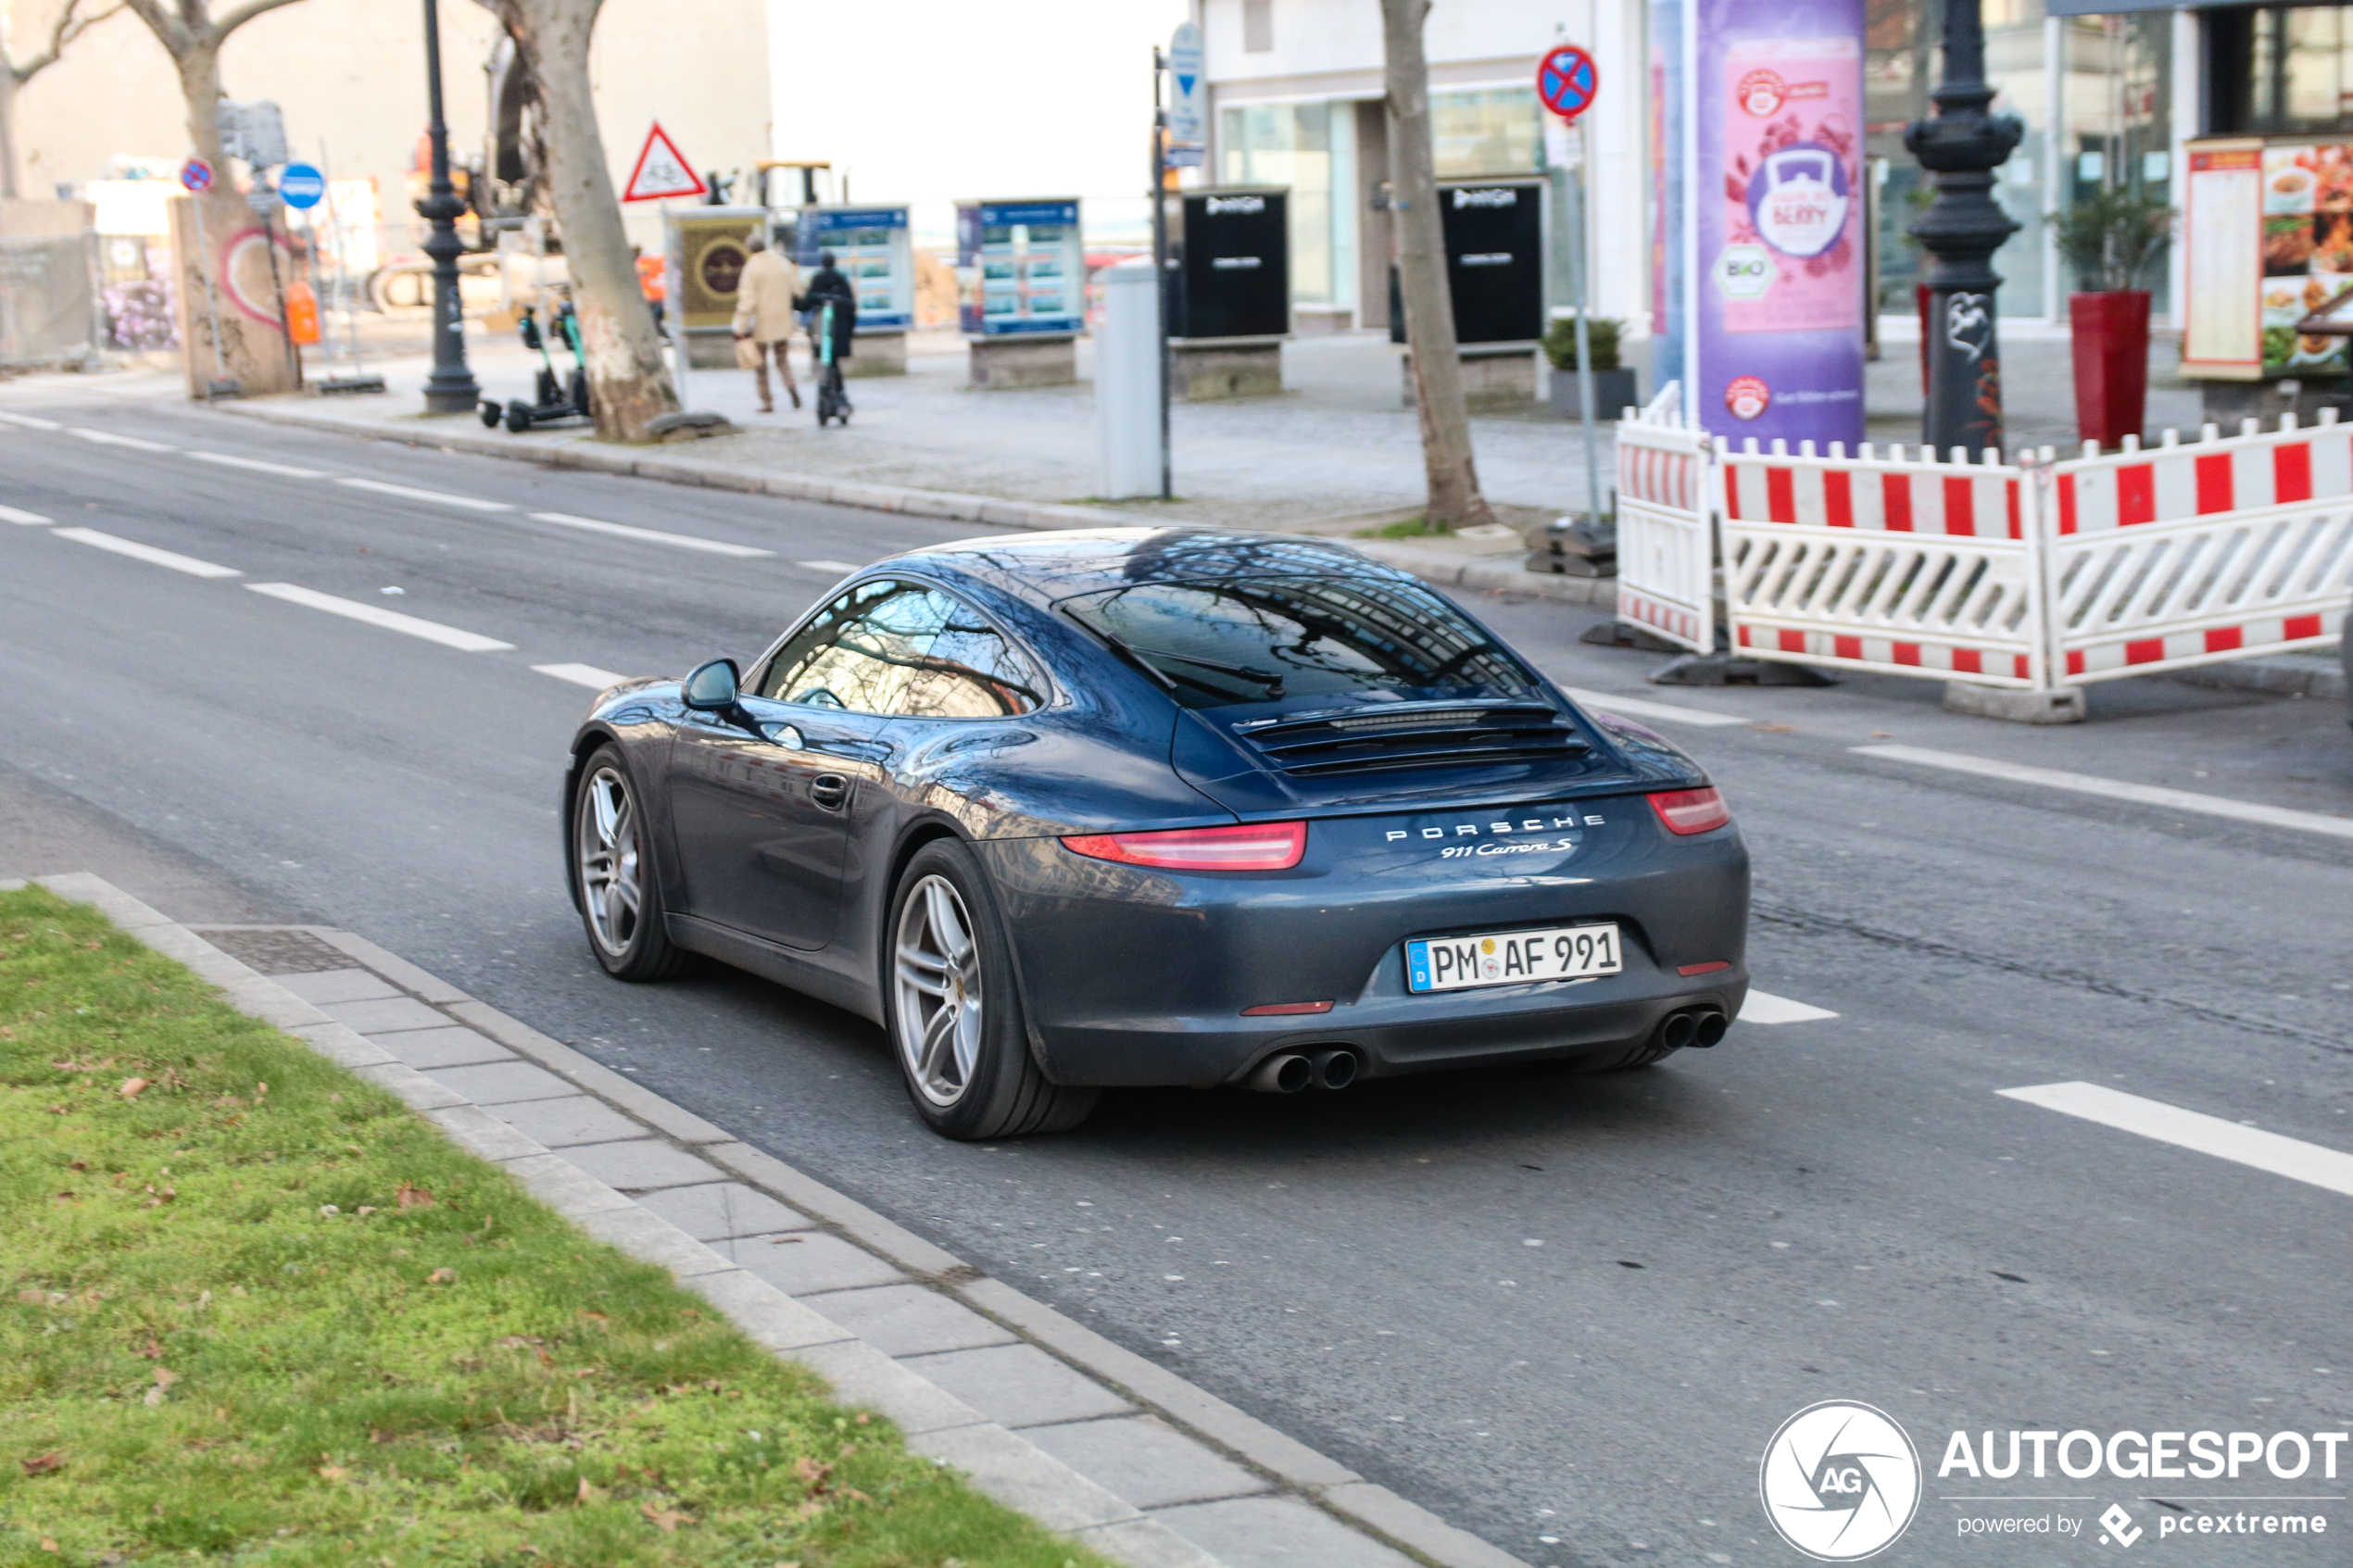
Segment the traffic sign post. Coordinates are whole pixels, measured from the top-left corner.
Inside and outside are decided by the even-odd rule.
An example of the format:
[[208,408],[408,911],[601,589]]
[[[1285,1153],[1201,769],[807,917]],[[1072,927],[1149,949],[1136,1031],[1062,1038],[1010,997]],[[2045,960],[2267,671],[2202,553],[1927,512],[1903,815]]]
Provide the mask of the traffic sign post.
[[693,172],[692,167],[658,122],[653,123],[620,199],[628,202],[705,195],[706,183]]
[[[1579,407],[1585,458],[1589,517],[1598,524],[1604,508],[1593,425],[1595,399],[1589,326],[1589,293],[1586,281],[1587,245],[1583,219],[1584,128],[1577,122],[1598,96],[1599,71],[1592,56],[1579,45],[1561,44],[1545,54],[1537,69],[1537,89],[1541,100],[1562,122],[1546,136],[1547,154],[1565,169],[1571,256],[1571,288],[1576,314],[1574,320]],[[1607,508],[1614,518],[1614,497]]]
[[1204,81],[1205,69],[1202,32],[1197,25],[1189,21],[1180,24],[1173,33],[1165,61],[1171,87],[1167,118],[1167,162],[1175,166],[1196,167],[1202,163],[1205,150]]
[[[221,395],[237,396],[242,389],[225,371],[214,273],[218,259],[211,255],[205,221],[205,202],[198,198],[191,206],[206,287],[208,312],[216,373],[207,388],[208,402]],[[179,169],[179,181],[187,192],[199,198],[210,188],[215,175],[212,167],[201,157],[192,157]]]
[[178,178],[183,188],[193,194],[201,193],[208,189],[214,178],[214,172],[210,165],[201,158],[191,157],[180,169]]
[[305,163],[290,163],[280,173],[277,192],[287,207],[305,211],[316,206],[326,193],[325,180],[318,169]]

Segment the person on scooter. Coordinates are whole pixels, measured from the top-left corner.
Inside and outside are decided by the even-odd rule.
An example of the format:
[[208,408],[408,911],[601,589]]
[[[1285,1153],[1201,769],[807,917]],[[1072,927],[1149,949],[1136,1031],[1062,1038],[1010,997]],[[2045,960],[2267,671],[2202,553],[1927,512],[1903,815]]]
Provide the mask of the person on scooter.
[[789,343],[795,322],[796,299],[801,288],[799,269],[782,255],[771,249],[764,232],[755,232],[745,242],[749,255],[739,278],[733,332],[736,339],[750,341],[754,346],[754,365],[761,413],[774,412],[767,363],[772,354],[794,408],[802,405],[789,360]]
[[[848,403],[842,385],[841,362],[851,356],[857,307],[855,291],[849,279],[837,269],[833,252],[824,250],[819,257],[819,269],[811,278],[807,291],[796,302],[796,307],[807,312],[813,353],[823,364],[822,381],[844,408]],[[824,352],[817,340],[826,306],[831,305],[830,355]],[[821,425],[824,419],[824,408],[821,407]]]

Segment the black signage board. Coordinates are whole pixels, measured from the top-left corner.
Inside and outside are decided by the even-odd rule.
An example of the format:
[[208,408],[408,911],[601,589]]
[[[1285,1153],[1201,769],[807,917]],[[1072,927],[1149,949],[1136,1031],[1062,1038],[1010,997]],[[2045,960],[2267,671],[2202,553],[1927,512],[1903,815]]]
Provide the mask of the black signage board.
[[1179,216],[1170,236],[1172,265],[1167,314],[1170,336],[1179,341],[1286,337],[1290,331],[1286,188],[1239,187],[1193,190],[1182,193]]
[[[1532,179],[1440,182],[1437,192],[1457,342],[1465,345],[1502,343],[1530,343],[1541,337],[1544,325],[1543,181]],[[1403,314],[1391,266],[1391,339],[1406,342]]]

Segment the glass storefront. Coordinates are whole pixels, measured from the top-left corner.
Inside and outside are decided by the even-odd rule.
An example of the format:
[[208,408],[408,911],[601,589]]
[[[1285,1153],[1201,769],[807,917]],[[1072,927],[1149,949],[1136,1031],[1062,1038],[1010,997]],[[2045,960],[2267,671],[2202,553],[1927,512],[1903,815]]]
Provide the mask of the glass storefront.
[[1228,107],[1222,113],[1220,177],[1225,183],[1288,186],[1292,294],[1296,303],[1344,307],[1354,304],[1356,266],[1354,119],[1353,101]]
[[1433,92],[1429,99],[1436,174],[1441,179],[1529,173],[1540,168],[1541,109],[1532,87],[1464,92]]
[[2220,133],[2339,134],[2353,130],[2353,24],[2337,6],[2263,6],[2214,11],[2206,14],[2213,84],[2214,130]]

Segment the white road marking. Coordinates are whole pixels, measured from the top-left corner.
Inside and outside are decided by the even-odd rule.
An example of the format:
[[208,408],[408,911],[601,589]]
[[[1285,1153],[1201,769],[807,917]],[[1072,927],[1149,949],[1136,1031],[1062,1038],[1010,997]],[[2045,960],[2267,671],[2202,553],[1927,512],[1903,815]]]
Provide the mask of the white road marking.
[[254,458],[204,451],[190,451],[186,455],[195,459],[215,464],[288,477],[309,479],[322,477],[322,471]]
[[103,532],[82,527],[57,528],[53,536],[72,540],[113,553],[203,578],[231,578],[244,575],[240,571],[121,538]]
[[43,515],[0,505],[0,521],[25,525],[43,525],[51,523],[53,520]]
[[1588,707],[1638,720],[1650,719],[1709,727],[1744,724],[1752,721],[1746,717],[1683,707],[1565,685],[1560,688],[1575,701]]
[[122,435],[83,427],[72,427],[69,433],[85,440],[99,444],[156,452],[170,452],[178,450],[171,445],[145,439]]
[[341,485],[408,499],[419,500],[484,511],[502,511],[515,509],[511,504],[503,502],[428,490],[379,481],[355,477],[344,477],[335,481]]
[[2067,1082],[1995,1091],[2002,1096],[2312,1185],[2353,1197],[2353,1155],[2089,1083]]
[[600,691],[619,683],[627,677],[594,666],[579,663],[554,663],[532,666],[533,671]]
[[848,573],[860,570],[855,564],[829,559],[796,560],[795,565],[815,571],[838,573]]
[[2353,819],[2273,807],[2189,792],[1899,745],[1852,747],[1856,753],[2005,780],[2120,799],[2146,805],[2346,838],[2353,838]]
[[426,640],[466,652],[487,652],[511,649],[515,645],[414,617],[283,583],[245,584],[254,592]]
[[757,558],[772,556],[774,551],[726,542],[552,512],[531,513],[535,520],[566,527],[735,558]]
[[1737,1022],[1772,1025],[1816,1021],[1839,1017],[1836,1012],[1751,988],[1747,995]]
[[57,431],[63,428],[58,422],[21,414],[0,412],[0,421],[35,430]]

